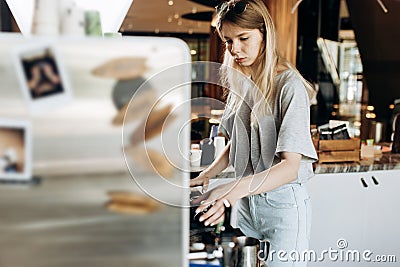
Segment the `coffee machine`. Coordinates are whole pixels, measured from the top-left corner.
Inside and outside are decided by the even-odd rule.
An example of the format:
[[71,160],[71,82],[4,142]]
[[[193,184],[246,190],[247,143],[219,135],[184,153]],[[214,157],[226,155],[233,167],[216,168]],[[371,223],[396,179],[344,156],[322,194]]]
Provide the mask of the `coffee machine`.
[[391,148],[392,153],[400,153],[400,99],[396,99],[395,102],[395,106],[393,115],[392,128],[392,133],[391,137],[392,145],[392,150]]

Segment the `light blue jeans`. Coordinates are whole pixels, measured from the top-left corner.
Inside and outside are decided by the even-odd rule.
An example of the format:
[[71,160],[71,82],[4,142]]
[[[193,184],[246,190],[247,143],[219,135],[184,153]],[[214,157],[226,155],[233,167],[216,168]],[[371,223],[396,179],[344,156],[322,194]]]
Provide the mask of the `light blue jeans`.
[[241,231],[247,236],[256,238],[260,240],[268,240],[271,246],[267,262],[268,267],[304,267],[307,263],[302,256],[304,251],[308,250],[311,224],[311,202],[305,186],[305,184],[286,184],[270,192],[260,194],[244,198],[238,203],[237,216],[237,224]]

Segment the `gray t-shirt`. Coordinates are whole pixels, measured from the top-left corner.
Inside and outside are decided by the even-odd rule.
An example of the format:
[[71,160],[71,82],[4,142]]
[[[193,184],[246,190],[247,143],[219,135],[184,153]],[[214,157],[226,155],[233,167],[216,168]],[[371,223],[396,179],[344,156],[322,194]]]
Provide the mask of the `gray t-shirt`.
[[311,164],[317,160],[317,155],[312,142],[310,131],[310,108],[307,92],[301,80],[293,70],[286,70],[276,76],[276,91],[275,100],[271,108],[272,114],[256,119],[257,123],[251,123],[251,117],[252,101],[248,99],[241,104],[236,112],[232,113],[227,112],[227,109],[222,117],[219,129],[231,141],[231,145],[229,158],[231,163],[235,169],[236,177],[239,178],[261,172],[280,162],[280,152],[293,152],[301,154],[302,156],[297,178],[294,182],[299,183],[305,183],[314,173]]

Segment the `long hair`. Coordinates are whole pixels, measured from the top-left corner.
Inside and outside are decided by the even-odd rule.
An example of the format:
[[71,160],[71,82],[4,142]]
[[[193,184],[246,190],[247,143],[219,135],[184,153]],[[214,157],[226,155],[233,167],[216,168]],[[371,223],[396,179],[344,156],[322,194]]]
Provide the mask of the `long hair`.
[[[277,49],[277,39],[275,27],[271,16],[262,0],[231,0],[223,3],[221,7],[217,11],[216,30],[223,41],[222,28],[225,22],[231,23],[242,28],[249,29],[258,29],[263,35],[264,44],[262,45],[257,58],[250,68],[252,82],[256,89],[251,90],[252,99],[255,101],[253,111],[258,115],[264,115],[270,113],[269,105],[271,105],[276,96],[275,83],[278,67],[285,67],[294,71],[302,81],[310,98],[312,97],[314,90],[310,83],[303,78],[296,68],[280,55]],[[233,113],[243,101],[244,91],[250,86],[243,86],[243,80],[249,77],[244,77],[241,71],[242,67],[236,62],[227,48],[224,54],[224,58],[221,69],[221,80],[222,84],[225,88],[229,88],[227,103],[229,108]],[[237,3],[245,1],[246,7],[243,12],[237,12],[234,7]]]

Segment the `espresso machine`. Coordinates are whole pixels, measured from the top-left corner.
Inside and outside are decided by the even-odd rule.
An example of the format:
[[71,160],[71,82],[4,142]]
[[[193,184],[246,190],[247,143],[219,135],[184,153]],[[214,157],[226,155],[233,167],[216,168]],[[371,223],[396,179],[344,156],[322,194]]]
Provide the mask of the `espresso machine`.
[[400,99],[396,99],[398,100],[395,100],[395,107],[393,111],[392,130],[391,140],[392,142],[392,150],[391,148],[392,153],[400,153]]

